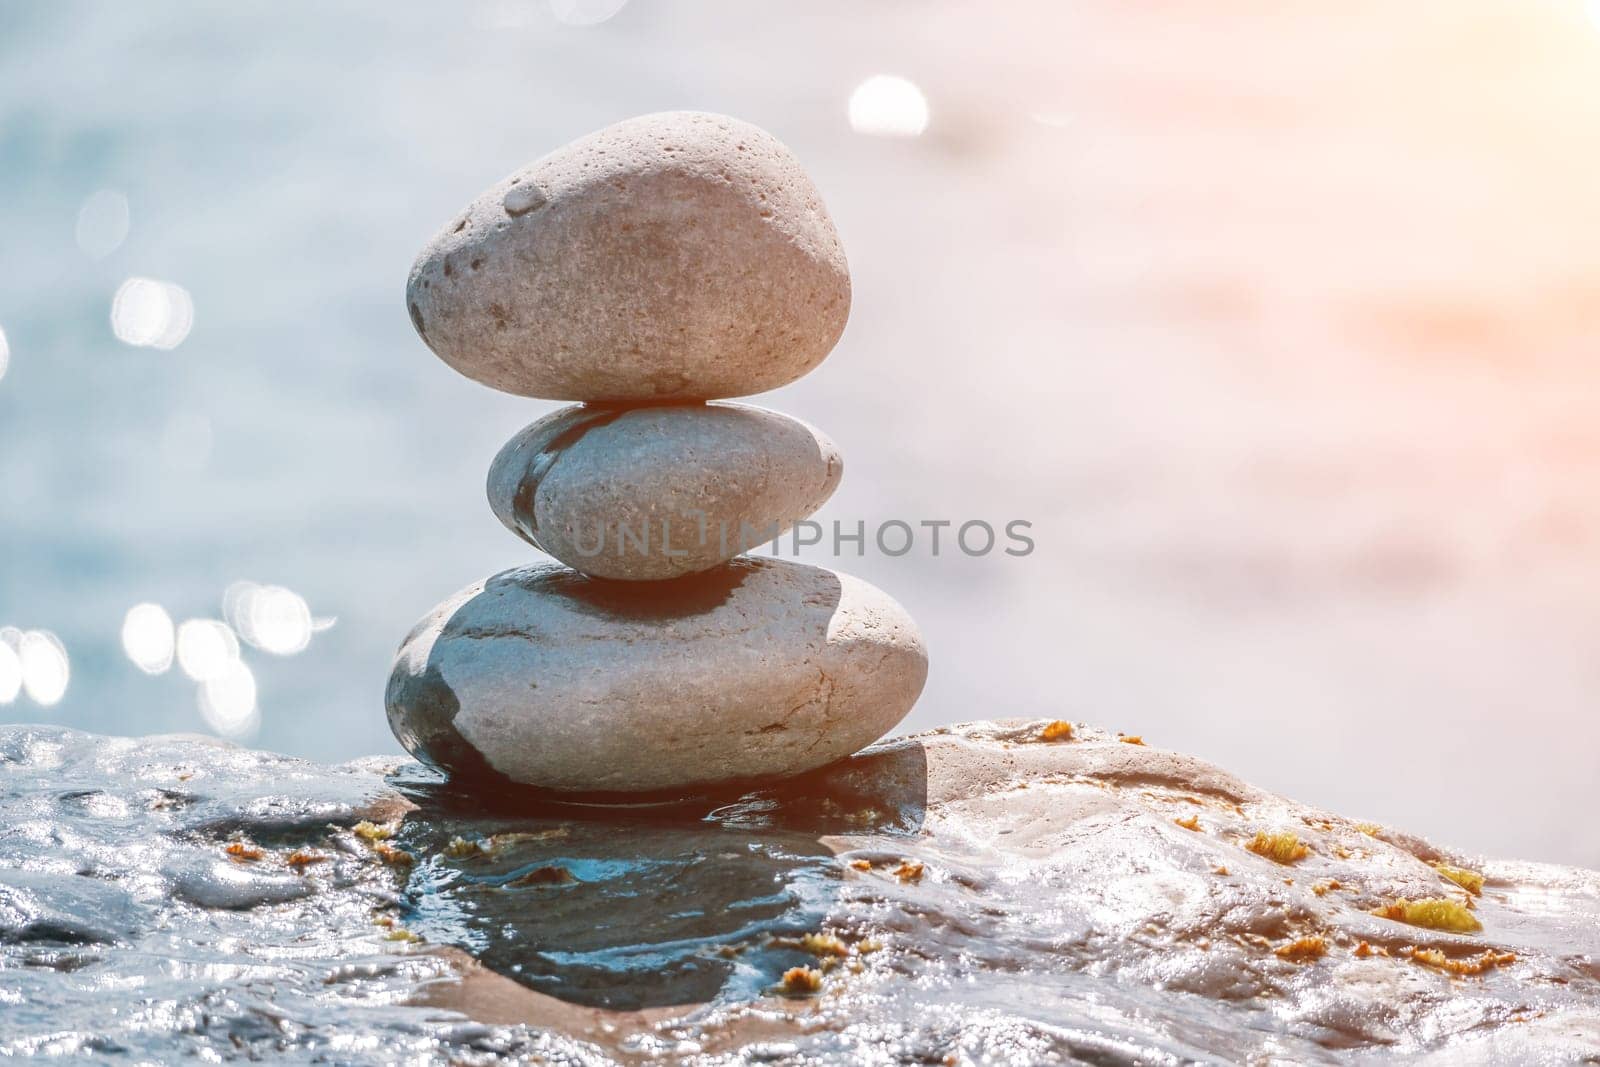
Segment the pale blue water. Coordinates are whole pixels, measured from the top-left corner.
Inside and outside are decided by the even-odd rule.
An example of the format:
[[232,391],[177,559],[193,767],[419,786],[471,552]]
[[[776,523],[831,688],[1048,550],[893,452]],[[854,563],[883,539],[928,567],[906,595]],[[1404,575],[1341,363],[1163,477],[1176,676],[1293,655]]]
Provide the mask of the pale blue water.
[[[820,519],[1031,519],[1039,548],[1028,559],[869,555],[836,562],[895,594],[922,622],[935,658],[928,690],[908,726],[1008,714],[1068,714],[1207,756],[1262,784],[1488,851],[1600,865],[1600,835],[1566,816],[1592,806],[1600,723],[1596,394],[1592,336],[1600,287],[1598,35],[1573,3],[1448,5],[1128,6],[813,5],[783,16],[737,4],[633,4],[593,29],[558,25],[539,4],[257,6],[13,4],[0,11],[0,322],[12,354],[0,387],[0,624],[55,632],[71,655],[71,685],[57,706],[0,705],[0,717],[124,734],[203,729],[194,684],[175,671],[147,678],[123,656],[117,633],[129,606],[155,600],[179,619],[218,614],[223,589],[240,578],[288,586],[336,624],[294,657],[245,652],[260,689],[256,746],[324,760],[395,750],[380,709],[389,656],[413,620],[457,587],[528,558],[483,503],[482,475],[501,442],[548,407],[494,394],[451,373],[414,337],[400,297],[411,258],[431,232],[487,183],[575,135],[630,114],[675,107],[720,109],[772,128],[807,162],[836,217],[855,271],[855,312],[841,347],[815,374],[761,401],[814,421],[844,448],[846,482]],[[194,331],[170,353],[120,344],[106,321],[113,292],[135,274],[173,281],[193,293]],[[851,88],[881,70],[917,80],[931,102],[929,133],[911,142],[857,136],[845,117]],[[128,239],[98,262],[74,240],[79,205],[100,188],[127,195]]]

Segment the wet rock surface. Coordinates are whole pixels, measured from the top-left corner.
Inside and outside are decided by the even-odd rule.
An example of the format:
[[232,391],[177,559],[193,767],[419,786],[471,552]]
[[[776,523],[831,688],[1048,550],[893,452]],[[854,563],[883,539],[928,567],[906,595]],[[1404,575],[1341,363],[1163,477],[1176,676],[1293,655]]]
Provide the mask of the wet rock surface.
[[[1082,726],[985,722],[895,740],[772,789],[669,806],[625,809],[462,795],[414,764],[326,767],[191,739],[124,740],[38,726],[0,729],[0,1055],[340,1062],[1096,1062],[1100,1063],[1581,1062],[1600,1049],[1600,873],[1463,856],[1379,824],[1352,821],[1254,788],[1206,763]],[[1436,902],[1432,915],[1468,915],[1478,928],[1454,932],[1389,918],[1397,901]]]

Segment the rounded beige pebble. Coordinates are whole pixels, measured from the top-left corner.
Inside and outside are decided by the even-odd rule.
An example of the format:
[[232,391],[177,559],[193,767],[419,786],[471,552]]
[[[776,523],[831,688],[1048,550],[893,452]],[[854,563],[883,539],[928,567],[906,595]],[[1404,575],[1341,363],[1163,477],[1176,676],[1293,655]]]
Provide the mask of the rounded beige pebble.
[[622,409],[574,406],[551,413],[518,433],[497,455],[489,471],[487,489],[491,509],[507,528],[566,565],[594,577],[628,580],[661,580],[702,571],[768,542],[814,512],[836,490],[843,463],[833,442],[811,426],[780,413],[742,404],[716,403]]
[[551,153],[483,193],[426,246],[412,268],[406,293],[412,323],[433,352],[466,376],[508,393],[559,400],[639,402],[722,398],[760,393],[797,379],[826,358],[844,328],[850,305],[850,283],[843,247],[816,189],[784,144],[755,126],[717,114],[670,112],[637,117],[600,130]]
[[923,688],[928,664],[920,635],[906,612],[887,594],[853,577],[785,560],[740,558],[714,570],[667,582],[621,583],[591,579],[551,563],[506,571],[463,590],[416,626],[399,651],[385,694],[390,726],[413,756],[479,788],[517,784],[575,793],[655,793],[794,774],[844,757],[877,739],[905,717]]

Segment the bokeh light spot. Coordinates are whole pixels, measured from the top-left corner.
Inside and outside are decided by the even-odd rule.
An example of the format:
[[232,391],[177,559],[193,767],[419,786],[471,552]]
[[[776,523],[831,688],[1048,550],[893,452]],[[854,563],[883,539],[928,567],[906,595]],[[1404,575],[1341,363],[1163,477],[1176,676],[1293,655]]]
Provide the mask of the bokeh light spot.
[[230,585],[224,594],[223,607],[224,618],[232,625],[244,642],[263,651],[278,655],[294,655],[308,647],[314,629],[314,622],[306,601],[291,590],[278,586],[266,586],[247,581],[239,581]]
[[564,24],[579,26],[592,26],[605,22],[617,14],[626,5],[626,0],[549,0],[550,11],[558,21]]
[[0,379],[4,379],[9,363],[10,353],[9,344],[3,328],[0,328]]
[[123,194],[114,190],[99,190],[88,197],[80,207],[76,225],[76,240],[81,250],[93,260],[103,259],[122,245],[128,235],[130,217],[128,200]]
[[125,617],[121,633],[123,649],[133,664],[146,674],[160,674],[169,669],[173,662],[175,649],[175,633],[172,619],[159,604],[141,603],[130,609]]
[[203,681],[220,676],[239,658],[239,643],[233,631],[226,623],[212,619],[188,619],[178,627],[176,637],[176,653],[179,666],[188,677],[197,681]]
[[23,689],[34,702],[43,707],[53,706],[63,698],[70,681],[70,663],[67,651],[56,635],[47,631],[27,631],[21,635],[17,653],[20,663]]
[[929,123],[929,108],[924,94],[913,82],[899,76],[880,74],[868,78],[855,89],[850,98],[848,108],[849,124],[855,132],[868,135],[891,137],[914,137],[924,133]]
[[198,695],[199,706],[204,720],[213,731],[227,738],[243,738],[253,733],[259,724],[257,705],[257,689],[254,676],[247,665],[234,658],[217,674],[202,681]]
[[22,684],[22,665],[16,649],[12,643],[0,636],[0,706],[13,703],[20,692]]
[[118,289],[113,299],[111,313],[111,323],[115,337],[129,345],[169,350],[178,346],[188,335],[193,325],[194,311],[191,295],[179,285],[148,278],[134,277],[126,280]]

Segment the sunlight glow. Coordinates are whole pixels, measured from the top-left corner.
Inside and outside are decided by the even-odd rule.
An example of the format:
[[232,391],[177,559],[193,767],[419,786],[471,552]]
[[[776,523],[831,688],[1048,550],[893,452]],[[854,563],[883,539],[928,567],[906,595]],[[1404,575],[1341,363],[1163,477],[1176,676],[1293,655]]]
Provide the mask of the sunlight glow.
[[118,289],[113,299],[110,322],[116,337],[129,345],[169,350],[181,344],[193,327],[194,311],[192,299],[187,290],[176,284],[135,276],[126,280]]
[[1590,21],[1596,30],[1600,30],[1600,0],[1589,0],[1586,4],[1586,10]]
[[35,630],[22,633],[18,653],[21,669],[22,685],[28,696],[38,705],[48,707],[57,704],[65,694],[70,680],[70,662],[66,649],[52,632]]
[[259,724],[256,683],[253,674],[245,663],[236,659],[228,663],[222,671],[202,682],[198,694],[199,708],[208,726],[217,733],[227,738],[241,738],[252,734]]
[[173,622],[167,612],[159,605],[152,603],[141,603],[130,609],[125,617],[121,633],[122,646],[129,659],[145,674],[162,674],[172,666],[175,649],[175,634]]
[[212,619],[188,619],[178,627],[176,637],[176,656],[180,667],[187,676],[197,681],[204,681],[221,676],[239,657],[239,643],[232,629],[225,623]]
[[924,94],[913,82],[899,76],[880,74],[868,78],[855,89],[849,100],[848,113],[851,128],[858,133],[875,136],[894,137],[914,137],[924,133],[929,123],[929,108]]

